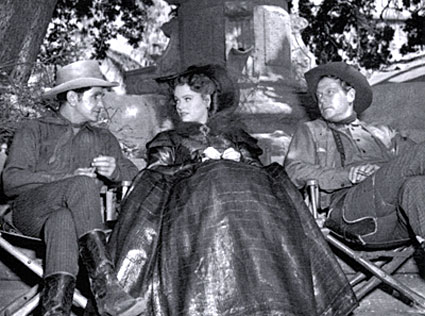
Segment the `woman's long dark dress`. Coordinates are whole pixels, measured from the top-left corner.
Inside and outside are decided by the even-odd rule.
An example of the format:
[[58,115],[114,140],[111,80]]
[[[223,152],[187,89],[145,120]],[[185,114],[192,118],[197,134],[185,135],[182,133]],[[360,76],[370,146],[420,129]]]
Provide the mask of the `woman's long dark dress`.
[[[347,315],[357,304],[353,292],[299,194],[280,165],[259,166],[257,157],[261,152],[253,138],[233,124],[206,127],[192,122],[172,131],[160,133],[148,145],[150,168],[141,171],[130,194],[123,204],[120,216],[109,243],[109,248],[113,255],[119,279],[125,289],[134,297],[145,297],[148,303],[142,315],[166,316],[171,315],[203,316],[212,315]],[[209,160],[201,163],[201,153],[209,145],[221,151],[231,145],[242,153],[241,162],[226,160]]]

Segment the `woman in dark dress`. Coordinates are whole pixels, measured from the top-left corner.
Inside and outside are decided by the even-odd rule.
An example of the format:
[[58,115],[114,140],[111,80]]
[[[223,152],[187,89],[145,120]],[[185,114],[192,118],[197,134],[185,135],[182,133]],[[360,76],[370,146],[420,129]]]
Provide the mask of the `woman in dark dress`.
[[160,133],[147,144],[148,165],[137,177],[129,194],[123,203],[120,217],[110,238],[109,247],[113,254],[118,278],[125,289],[134,297],[145,297],[147,304],[146,310],[141,311],[141,315],[167,316],[182,315],[192,316],[221,315],[347,315],[358,304],[347,281],[299,194],[279,164],[263,167],[258,158],[262,151],[254,140],[231,115],[238,103],[238,91],[223,67],[212,65],[198,67],[191,67],[179,75],[166,78],[173,90],[177,113],[181,120],[175,129]]

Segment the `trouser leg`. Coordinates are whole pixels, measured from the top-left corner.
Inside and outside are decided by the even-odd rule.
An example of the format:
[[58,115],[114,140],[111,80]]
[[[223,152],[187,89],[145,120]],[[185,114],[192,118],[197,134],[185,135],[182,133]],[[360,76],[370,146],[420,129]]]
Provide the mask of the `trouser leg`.
[[[374,195],[379,198],[376,202],[393,205],[398,205],[399,193],[406,180],[412,177],[425,175],[425,143],[421,143],[411,147],[409,151],[407,151],[399,155],[379,169],[370,179],[369,183],[365,182],[366,189],[372,187]],[[375,205],[380,208],[377,210],[385,212],[380,205]],[[364,183],[361,183],[355,187],[359,187]],[[385,210],[385,204],[383,207]]]
[[45,277],[59,272],[66,272],[75,277],[78,273],[78,237],[75,228],[74,222],[70,212],[65,208],[50,214],[45,223],[44,228],[44,239],[46,246],[46,261],[50,264],[46,264]]
[[[26,235],[44,238],[47,246],[47,250],[60,247],[59,242],[69,247],[70,251],[63,257],[64,253],[60,252],[61,258],[51,250],[51,255],[46,256],[46,270],[51,274],[57,272],[67,272],[71,274],[75,274],[75,270],[74,266],[78,259],[78,251],[75,250],[78,244],[77,241],[79,237],[90,231],[103,228],[102,220],[100,210],[99,190],[94,180],[88,177],[78,176],[47,184],[41,186],[21,194],[13,204],[13,220],[15,225]],[[62,230],[58,229],[55,225],[61,226],[65,229],[67,236],[64,235]],[[72,256],[72,264],[65,261]]]
[[414,235],[419,236],[425,239],[425,176],[419,176],[415,177],[412,177],[407,180],[406,181],[400,191],[400,195],[399,199],[401,210],[401,212],[412,231]]

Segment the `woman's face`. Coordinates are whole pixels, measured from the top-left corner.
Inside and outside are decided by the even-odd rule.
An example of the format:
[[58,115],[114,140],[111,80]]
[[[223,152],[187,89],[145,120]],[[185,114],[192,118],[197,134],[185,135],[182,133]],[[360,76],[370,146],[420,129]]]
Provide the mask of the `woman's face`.
[[193,91],[187,83],[182,85],[177,85],[174,90],[174,97],[176,105],[176,109],[179,116],[183,122],[198,122],[202,124],[206,123],[208,119],[208,110],[210,106],[211,100],[210,95],[204,96],[200,93]]

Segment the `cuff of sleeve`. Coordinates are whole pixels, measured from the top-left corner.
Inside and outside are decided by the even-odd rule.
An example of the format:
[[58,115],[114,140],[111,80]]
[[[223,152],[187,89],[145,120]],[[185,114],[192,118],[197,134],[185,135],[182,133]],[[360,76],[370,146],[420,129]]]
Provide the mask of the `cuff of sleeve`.
[[344,172],[344,176],[341,180],[341,182],[340,187],[343,188],[349,187],[353,186],[353,184],[349,179],[349,171],[345,171],[347,172]]

